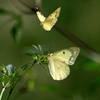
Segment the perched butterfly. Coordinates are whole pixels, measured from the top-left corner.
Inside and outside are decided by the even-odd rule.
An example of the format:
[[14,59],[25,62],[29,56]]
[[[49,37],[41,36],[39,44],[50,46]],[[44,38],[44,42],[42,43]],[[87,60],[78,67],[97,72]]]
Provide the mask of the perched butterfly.
[[45,30],[50,31],[51,29],[56,23],[58,19],[56,18],[58,18],[60,13],[61,7],[59,7],[59,8],[55,10],[52,14],[50,14],[47,18],[45,17],[44,16],[38,9],[37,7],[36,9],[36,13],[39,19],[42,26]]
[[48,65],[50,73],[54,80],[62,80],[66,78],[70,73],[70,69],[68,65],[73,65],[74,64],[76,59],[79,54],[80,50],[78,47],[70,47],[72,48],[62,50],[54,53],[51,53],[48,58],[49,62],[49,65]]

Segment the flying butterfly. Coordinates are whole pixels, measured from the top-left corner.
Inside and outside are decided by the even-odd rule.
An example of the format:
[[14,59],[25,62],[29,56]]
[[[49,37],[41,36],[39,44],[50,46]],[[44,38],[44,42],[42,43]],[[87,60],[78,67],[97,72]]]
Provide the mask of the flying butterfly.
[[46,31],[50,31],[52,28],[56,23],[58,19],[57,18],[59,17],[61,9],[61,7],[58,8],[46,18],[39,10],[37,7],[35,7],[36,13],[39,19],[42,26]]
[[48,67],[49,67],[49,71],[51,75],[54,80],[62,80],[66,78],[70,73],[70,69],[68,65],[73,65],[74,64],[76,59],[79,54],[80,50],[78,47],[73,47],[66,49],[52,53],[50,54],[48,58],[49,62]]

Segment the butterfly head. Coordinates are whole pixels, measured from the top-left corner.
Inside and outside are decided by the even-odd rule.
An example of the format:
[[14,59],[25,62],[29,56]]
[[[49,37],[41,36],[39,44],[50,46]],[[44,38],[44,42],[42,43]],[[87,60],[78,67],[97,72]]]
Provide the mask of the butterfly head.
[[38,7],[35,5],[34,6],[35,12],[40,11]]

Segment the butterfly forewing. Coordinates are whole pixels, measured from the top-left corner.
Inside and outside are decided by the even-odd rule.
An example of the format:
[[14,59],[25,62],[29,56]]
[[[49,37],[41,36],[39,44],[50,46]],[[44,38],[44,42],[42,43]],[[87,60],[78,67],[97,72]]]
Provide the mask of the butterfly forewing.
[[72,47],[68,49],[70,50],[69,51],[73,54],[72,55],[69,60],[68,64],[71,65],[73,65],[74,64],[76,59],[79,54],[80,50],[78,47]]
[[63,80],[64,79],[69,75],[70,71],[69,66],[65,63],[61,62],[56,59],[51,57],[50,59],[49,57],[49,66],[48,64],[49,70],[51,75],[54,80]]
[[53,53],[53,57],[68,64],[69,65],[73,65],[79,53],[80,49],[76,47],[70,47],[72,48],[62,50],[57,52]]
[[59,8],[58,8],[52,13],[47,17],[47,19],[54,18],[58,18],[60,14],[61,8],[60,6]]
[[46,18],[42,24],[43,28],[48,31],[52,30],[51,29],[56,23],[58,19],[57,19],[60,13],[61,7],[60,7],[56,10]]
[[66,49],[53,53],[53,57],[56,59],[59,59],[57,60],[67,63],[68,64],[70,63],[68,63],[70,58],[72,55],[72,53],[67,49]]

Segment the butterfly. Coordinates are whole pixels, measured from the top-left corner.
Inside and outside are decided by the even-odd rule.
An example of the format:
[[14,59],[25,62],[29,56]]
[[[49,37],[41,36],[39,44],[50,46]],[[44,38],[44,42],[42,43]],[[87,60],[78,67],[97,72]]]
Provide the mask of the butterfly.
[[[58,8],[51,14],[46,18],[39,10],[36,10],[36,13],[39,19],[42,26],[46,31],[50,31],[52,28],[56,23],[58,19],[57,18],[59,17],[61,9],[61,7]],[[38,9],[38,8],[37,7],[37,9]]]
[[60,50],[62,51],[58,51],[50,54],[48,58],[49,62],[48,67],[49,67],[49,71],[51,75],[54,80],[62,80],[66,78],[70,73],[70,69],[68,65],[73,65],[74,64],[76,59],[79,54],[80,50],[78,47],[69,47],[71,48]]

